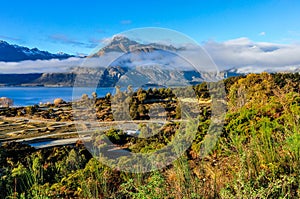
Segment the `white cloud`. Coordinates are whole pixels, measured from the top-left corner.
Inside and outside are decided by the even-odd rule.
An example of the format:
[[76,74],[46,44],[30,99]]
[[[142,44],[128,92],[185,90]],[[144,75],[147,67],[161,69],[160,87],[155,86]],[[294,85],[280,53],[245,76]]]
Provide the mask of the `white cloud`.
[[63,60],[54,59],[48,60],[25,61],[17,62],[0,62],[0,73],[54,73],[74,71],[73,70],[74,67],[100,68],[104,68],[111,65],[114,66],[125,66],[129,67],[144,66],[149,66],[158,65],[165,69],[171,70],[175,69],[182,70],[192,70],[196,68],[202,71],[216,71],[216,67],[211,66],[213,65],[211,61],[203,49],[190,49],[190,50],[178,52],[175,53],[162,50],[160,51],[134,53],[127,53],[113,52],[107,53],[100,57],[90,58],[84,58],[74,57]]
[[261,36],[265,36],[266,34],[266,32],[260,32],[259,35]]
[[52,60],[38,60],[34,61],[28,60],[30,61],[12,62],[0,62],[0,73],[34,73],[55,72],[64,72],[68,66],[78,64],[79,59],[77,58],[70,58],[66,60],[50,59]]
[[48,60],[25,61],[17,62],[0,62],[0,73],[16,73],[20,74],[25,73],[49,73],[47,72],[53,73],[66,72],[71,70],[71,68],[80,66],[93,67],[104,67],[106,63],[110,61],[106,56],[102,57],[101,61],[97,58],[89,58],[89,59],[74,57],[63,60],[54,59]]
[[243,37],[235,39],[234,39],[223,42],[224,45],[229,46],[242,45],[246,45],[252,42],[248,39],[249,38]]
[[300,65],[300,44],[281,44],[262,42],[254,42],[247,38],[238,38],[238,39],[227,41],[222,43],[213,41],[205,42],[204,47],[218,66],[222,69],[235,68],[242,68],[247,67],[258,68],[262,68],[272,70],[279,70],[284,69],[288,66],[296,66]]

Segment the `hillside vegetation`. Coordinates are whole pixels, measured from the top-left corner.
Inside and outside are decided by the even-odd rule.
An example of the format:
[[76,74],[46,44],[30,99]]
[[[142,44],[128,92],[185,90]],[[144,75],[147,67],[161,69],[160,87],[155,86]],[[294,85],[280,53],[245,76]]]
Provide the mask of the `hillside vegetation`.
[[[211,120],[210,116],[211,112],[209,103],[200,106],[198,130],[193,143],[184,154],[170,165],[160,170],[144,173],[130,173],[112,169],[98,161],[90,153],[80,141],[75,145],[37,150],[26,145],[14,143],[1,145],[0,156],[0,198],[150,198],[241,198],[300,198],[300,92],[300,74],[252,74],[242,77],[229,78],[224,81],[227,94],[227,110],[224,127],[217,142],[210,154],[202,158],[200,151],[204,138],[208,131]],[[93,145],[104,134],[115,144],[133,152],[147,153],[158,149],[172,141],[179,123],[175,121],[160,129],[159,133],[147,139],[142,139],[130,136],[117,129],[111,129],[95,135]],[[168,117],[174,119],[183,117],[177,107],[173,94],[168,89],[146,91],[140,90],[134,93],[133,98],[129,101],[131,117],[135,119],[147,119],[150,94],[158,99],[170,99],[164,102],[165,108],[169,108]],[[192,87],[201,101],[206,101],[210,99],[210,94],[207,89],[207,85],[203,83]],[[108,102],[103,99],[97,104],[101,107],[100,102]]]

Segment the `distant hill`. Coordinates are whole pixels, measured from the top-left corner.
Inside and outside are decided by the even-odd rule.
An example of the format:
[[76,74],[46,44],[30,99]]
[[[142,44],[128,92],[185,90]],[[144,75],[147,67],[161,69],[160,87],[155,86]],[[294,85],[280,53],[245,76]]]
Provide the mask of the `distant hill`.
[[12,45],[4,41],[0,40],[0,61],[9,62],[14,62],[28,60],[40,60],[61,59],[65,59],[70,57],[74,57],[71,55],[63,53],[52,54],[52,53],[46,51],[42,51],[36,48],[32,48],[32,49],[25,47],[16,45]]

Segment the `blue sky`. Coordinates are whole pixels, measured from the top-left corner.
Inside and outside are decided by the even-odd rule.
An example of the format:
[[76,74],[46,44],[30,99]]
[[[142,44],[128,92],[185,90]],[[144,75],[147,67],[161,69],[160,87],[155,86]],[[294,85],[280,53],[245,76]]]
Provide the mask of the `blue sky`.
[[115,34],[134,28],[149,27],[160,27],[173,29],[181,32],[191,37],[200,43],[210,41],[223,42],[234,39],[244,37],[256,42],[266,42],[282,44],[300,43],[300,1],[296,0],[226,0],[193,0],[179,1],[175,0],[145,1],[100,1],[27,1],[12,1],[1,1],[0,24],[0,39],[16,44],[26,46],[31,48],[35,47],[55,53],[61,51],[73,54],[82,53],[88,54],[95,47],[96,43]]

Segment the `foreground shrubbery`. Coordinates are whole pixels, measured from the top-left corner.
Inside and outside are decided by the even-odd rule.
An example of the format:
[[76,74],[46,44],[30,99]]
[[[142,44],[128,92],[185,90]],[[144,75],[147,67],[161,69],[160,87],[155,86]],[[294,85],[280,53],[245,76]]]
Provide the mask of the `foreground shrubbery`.
[[[213,151],[207,156],[203,158],[199,156],[199,150],[210,123],[209,119],[202,119],[200,123],[195,141],[186,153],[172,164],[162,170],[139,174],[133,174],[113,170],[94,159],[82,145],[39,150],[35,150],[24,146],[2,146],[0,157],[2,168],[0,172],[1,197],[16,198],[300,198],[300,133],[299,129],[300,121],[300,100],[298,76],[294,75],[272,75],[264,73],[259,75],[250,74],[246,77],[227,80],[226,88],[228,92],[228,111],[223,131]],[[163,129],[163,133],[151,139],[152,145],[144,140],[137,140],[131,139],[116,131],[108,131],[107,135],[118,144],[130,144],[130,150],[147,152],[159,147],[160,141],[165,142],[175,133],[170,126]],[[205,89],[203,86],[198,89]]]

